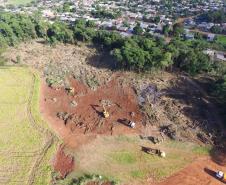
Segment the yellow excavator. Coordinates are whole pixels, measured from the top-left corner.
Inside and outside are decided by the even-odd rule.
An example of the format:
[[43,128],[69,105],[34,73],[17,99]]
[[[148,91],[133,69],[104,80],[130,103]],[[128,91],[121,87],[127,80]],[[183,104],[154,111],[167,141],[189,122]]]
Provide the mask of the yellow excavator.
[[109,112],[107,112],[104,105],[103,106],[103,111],[104,109],[103,114],[104,118],[108,118],[109,116]]

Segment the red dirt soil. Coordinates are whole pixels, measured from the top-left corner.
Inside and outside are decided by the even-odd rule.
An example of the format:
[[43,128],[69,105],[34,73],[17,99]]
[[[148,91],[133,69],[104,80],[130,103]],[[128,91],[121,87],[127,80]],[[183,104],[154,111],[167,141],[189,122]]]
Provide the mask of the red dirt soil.
[[[134,92],[131,88],[120,85],[120,84],[116,78],[107,84],[98,88],[95,92],[86,87],[86,86],[75,80],[70,80],[71,84],[75,91],[75,96],[71,96],[63,89],[56,90],[47,86],[45,82],[42,83],[40,105],[42,114],[50,125],[63,140],[65,145],[71,148],[75,148],[90,141],[91,139],[95,138],[97,134],[121,134],[140,133],[142,129],[142,114],[139,110],[137,99]],[[179,172],[168,178],[164,181],[157,184],[158,185],[218,185],[224,184],[214,177],[214,171],[221,170],[226,172],[226,167],[218,165],[218,164],[209,158],[202,158],[189,165]],[[65,160],[68,160],[70,167],[72,159],[64,154],[62,150],[57,152],[57,159],[54,168],[60,172],[62,176],[63,176],[69,172],[64,171]],[[112,105],[105,107],[110,114],[110,118],[104,118],[101,114],[103,110],[101,106],[101,100],[110,100]],[[120,123],[118,120],[125,118],[135,121],[137,124],[135,129],[132,129]],[[56,114],[59,112],[66,112],[72,114],[72,119],[68,121],[66,125],[63,120],[59,119]],[[72,107],[70,104],[73,100],[77,103],[77,107]],[[225,156],[220,156],[219,159],[225,159]],[[130,116],[133,111],[134,117]],[[57,98],[54,103],[53,98]],[[95,182],[91,182],[91,184],[95,184]]]
[[[113,134],[140,133],[142,129],[142,114],[139,110],[137,99],[133,90],[120,84],[117,79],[114,79],[107,84],[98,88],[96,91],[91,90],[87,87],[74,79],[70,79],[70,86],[74,88],[74,96],[68,95],[67,91],[62,88],[58,90],[48,87],[44,81],[42,84],[41,91],[40,108],[41,112],[50,125],[63,140],[66,146],[71,148],[75,148],[87,142],[96,137],[97,134],[104,134],[111,135]],[[68,121],[66,126],[63,120],[57,117],[57,112],[66,112],[72,115],[72,119]],[[110,118],[103,118],[102,114],[103,110],[102,105],[102,100],[109,100],[111,105],[109,106],[105,106],[107,110],[110,114]],[[134,129],[128,127],[118,121],[125,118],[136,122],[136,128]],[[77,103],[76,107],[71,106],[72,101]],[[54,97],[57,101],[52,101]],[[133,113],[133,117],[131,113]]]
[[215,173],[220,170],[226,172],[226,168],[225,166],[221,166],[212,161],[210,158],[201,158],[189,165],[185,168],[179,172],[166,179],[166,180],[162,182],[157,184],[158,185],[221,185],[225,183],[223,182],[222,182],[216,178],[215,177]]
[[67,175],[68,174],[72,171],[73,171],[74,167],[74,160],[72,156],[68,155],[65,154],[62,146],[60,146],[53,161],[53,166],[55,171],[60,173],[61,178],[65,178]]
[[224,142],[224,144],[221,148],[217,148],[213,151],[215,152],[212,152],[212,160],[218,164],[224,166],[226,166],[226,142]]

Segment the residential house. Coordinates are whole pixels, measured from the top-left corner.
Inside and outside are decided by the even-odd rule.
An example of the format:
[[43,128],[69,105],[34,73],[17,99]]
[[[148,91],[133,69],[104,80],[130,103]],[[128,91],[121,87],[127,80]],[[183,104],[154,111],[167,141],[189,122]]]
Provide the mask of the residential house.
[[216,53],[215,56],[216,60],[222,61],[226,61],[226,54],[222,53]]
[[208,34],[207,37],[207,41],[212,42],[213,42],[215,38],[215,34]]

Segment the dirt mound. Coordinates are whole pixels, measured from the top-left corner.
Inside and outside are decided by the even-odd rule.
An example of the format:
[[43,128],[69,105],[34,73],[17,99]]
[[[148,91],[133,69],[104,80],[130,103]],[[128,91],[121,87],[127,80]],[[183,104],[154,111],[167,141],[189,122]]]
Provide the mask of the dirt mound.
[[217,164],[210,159],[208,158],[204,158],[200,159],[188,166],[184,169],[162,182],[157,184],[158,185],[222,185],[222,182],[215,178],[215,175],[216,171],[220,170],[222,171],[226,171],[226,167],[223,167]]
[[[53,128],[63,139],[68,146],[75,147],[82,143],[83,143],[94,137],[98,134],[107,134],[114,135],[112,134],[140,133],[142,129],[142,114],[140,111],[134,91],[130,88],[119,83],[115,77],[113,80],[94,91],[74,79],[70,79],[70,86],[73,90],[73,95],[63,88],[56,89],[48,87],[44,82],[42,86],[41,109],[44,116],[49,122]],[[123,124],[123,119],[133,120],[136,124],[136,128],[133,129]],[[103,118],[103,106],[104,104],[106,109],[110,114],[109,118]]]
[[68,155],[67,156],[64,152],[64,147],[62,146],[60,146],[53,161],[53,166],[55,171],[60,173],[60,177],[63,178],[65,178],[67,175],[68,174],[72,171],[73,171],[74,167],[74,160],[72,156]]

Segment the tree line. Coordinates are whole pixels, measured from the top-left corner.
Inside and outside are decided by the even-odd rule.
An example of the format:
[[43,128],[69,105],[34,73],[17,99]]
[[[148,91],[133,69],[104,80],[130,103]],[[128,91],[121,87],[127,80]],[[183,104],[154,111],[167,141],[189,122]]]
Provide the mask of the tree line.
[[179,36],[180,31],[176,26],[174,32],[176,33],[170,43],[165,43],[163,39],[159,38],[154,38],[147,33],[140,35],[135,35],[131,37],[123,37],[117,32],[97,29],[94,22],[81,19],[76,21],[75,24],[71,25],[57,21],[51,24],[42,20],[39,14],[35,14],[31,16],[25,15],[5,13],[0,13],[0,49],[2,50],[8,46],[14,46],[20,42],[36,38],[43,38],[50,44],[54,45],[58,42],[74,44],[79,41],[86,42],[92,42],[97,48],[110,54],[115,60],[115,67],[119,69],[133,70],[138,72],[142,72],[150,70],[163,70],[175,68],[185,71],[193,75],[205,72],[214,72],[217,79],[214,90],[217,96],[225,101],[226,99],[226,70],[224,66],[219,63],[214,62],[206,55],[203,52],[208,46],[207,42],[201,39],[185,41]]
[[208,22],[219,23],[225,23],[226,21],[226,14],[225,10],[221,9],[223,10],[212,11],[205,13],[199,16],[199,19],[204,20]]
[[188,42],[184,41],[179,37],[175,37],[168,45],[161,38],[154,38],[147,33],[142,35],[135,35],[131,37],[122,37],[118,32],[102,30],[98,30],[95,26],[95,23],[91,21],[86,21],[82,19],[78,20],[72,25],[57,21],[51,24],[42,20],[38,14],[34,14],[33,16],[22,15],[18,15],[7,13],[0,13],[0,44],[1,48],[5,48],[5,46],[13,46],[21,41],[23,41],[40,37],[46,39],[50,44],[54,44],[57,42],[70,43],[72,44],[78,41],[87,42],[92,42],[99,48],[101,48],[110,53],[115,59],[116,67],[130,70],[141,71],[145,71],[153,69],[165,69],[175,67],[179,68],[192,74],[196,74],[202,72],[207,72],[213,69],[213,64],[207,55],[203,54],[203,51],[206,47],[206,43],[196,40]]
[[91,13],[95,18],[110,19],[115,19],[121,16],[121,12],[120,10],[116,10],[113,12],[102,8],[98,6],[96,6],[94,11],[93,9],[91,12]]

